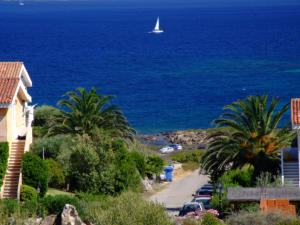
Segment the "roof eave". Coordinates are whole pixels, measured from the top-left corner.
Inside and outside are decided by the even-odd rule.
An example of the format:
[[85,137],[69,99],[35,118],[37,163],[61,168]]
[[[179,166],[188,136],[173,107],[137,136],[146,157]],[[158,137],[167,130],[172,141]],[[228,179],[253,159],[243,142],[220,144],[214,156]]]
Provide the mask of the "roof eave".
[[20,72],[20,76],[19,74],[20,80],[23,76],[23,79],[27,87],[32,87],[32,82],[26,69],[23,63],[22,62],[22,66]]

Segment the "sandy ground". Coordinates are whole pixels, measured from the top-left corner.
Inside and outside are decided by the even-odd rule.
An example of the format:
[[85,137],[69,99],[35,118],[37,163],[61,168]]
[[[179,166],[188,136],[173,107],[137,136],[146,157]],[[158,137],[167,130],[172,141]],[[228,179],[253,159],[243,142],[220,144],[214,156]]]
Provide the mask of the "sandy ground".
[[209,178],[205,175],[203,175],[199,174],[199,170],[197,170],[186,176],[181,176],[169,184],[166,188],[161,191],[156,193],[149,198],[149,200],[157,201],[158,202],[163,204],[168,208],[177,208],[181,207],[184,203],[192,200],[192,194],[203,185],[209,181]]

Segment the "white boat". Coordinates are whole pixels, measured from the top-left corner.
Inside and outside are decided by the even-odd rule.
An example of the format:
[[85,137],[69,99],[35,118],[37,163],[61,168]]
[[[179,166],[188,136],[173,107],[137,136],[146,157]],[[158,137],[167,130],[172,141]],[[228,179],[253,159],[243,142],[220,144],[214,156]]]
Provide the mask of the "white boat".
[[24,6],[24,2],[20,1],[19,0],[19,5],[22,6]]
[[160,31],[159,24],[159,16],[157,19],[156,25],[153,31],[151,32],[154,33],[162,33],[165,31],[161,30]]

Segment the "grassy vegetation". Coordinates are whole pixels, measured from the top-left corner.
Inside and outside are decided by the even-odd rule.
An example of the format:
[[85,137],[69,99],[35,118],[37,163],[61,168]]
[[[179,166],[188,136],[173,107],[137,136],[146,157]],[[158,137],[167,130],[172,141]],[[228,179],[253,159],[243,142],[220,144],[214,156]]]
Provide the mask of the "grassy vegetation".
[[192,150],[194,151],[182,152],[181,152],[171,157],[172,160],[175,161],[182,163],[183,163],[182,168],[185,170],[195,170],[198,168],[199,168],[200,163],[202,154],[206,151],[204,150]]
[[71,197],[74,197],[75,195],[74,193],[63,191],[58,189],[50,188],[49,188],[47,193],[46,195],[56,196],[57,195],[67,195]]

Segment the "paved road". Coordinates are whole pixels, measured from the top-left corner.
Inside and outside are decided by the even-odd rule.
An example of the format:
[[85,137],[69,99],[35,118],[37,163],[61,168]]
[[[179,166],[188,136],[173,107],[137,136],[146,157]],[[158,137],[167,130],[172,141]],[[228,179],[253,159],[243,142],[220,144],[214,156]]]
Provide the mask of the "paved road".
[[182,207],[183,203],[187,202],[192,200],[192,194],[204,184],[208,182],[209,178],[205,175],[199,175],[199,170],[196,170],[191,174],[187,176],[180,179],[176,180],[169,184],[167,188],[155,194],[150,197],[150,200],[156,201],[163,204],[168,208],[175,208]]

